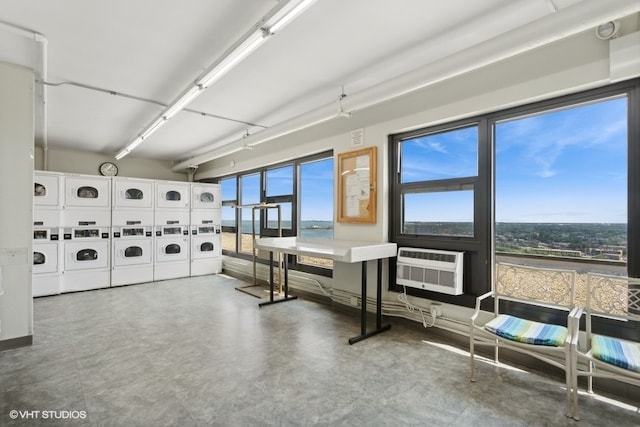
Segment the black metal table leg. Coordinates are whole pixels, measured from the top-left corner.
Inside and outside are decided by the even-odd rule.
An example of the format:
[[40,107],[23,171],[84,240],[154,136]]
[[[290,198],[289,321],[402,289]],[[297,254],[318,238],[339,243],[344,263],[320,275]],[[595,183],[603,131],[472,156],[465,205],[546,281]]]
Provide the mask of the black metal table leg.
[[270,300],[266,302],[262,302],[258,304],[260,308],[261,306],[269,305],[291,300],[297,299],[297,296],[288,296],[288,272],[287,253],[283,254],[284,258],[284,285],[285,293],[284,297],[276,300],[274,298],[274,290],[273,267],[273,251],[270,251],[269,262],[269,271],[270,277],[269,281],[270,285]]
[[382,326],[382,312],[381,308],[382,284],[382,259],[378,259],[377,268],[377,281],[376,322],[376,329],[370,332],[366,333],[367,311],[367,291],[366,287],[367,281],[367,261],[362,261],[361,294],[361,335],[349,339],[349,344],[353,344],[380,333],[388,330],[392,327],[389,324]]

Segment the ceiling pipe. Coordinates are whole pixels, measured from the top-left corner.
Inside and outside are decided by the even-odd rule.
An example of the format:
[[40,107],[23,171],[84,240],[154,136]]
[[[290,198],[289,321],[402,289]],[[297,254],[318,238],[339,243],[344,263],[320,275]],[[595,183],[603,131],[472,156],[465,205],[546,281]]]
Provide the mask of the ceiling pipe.
[[[550,15],[510,31],[507,35],[500,35],[378,85],[351,95],[343,100],[344,110],[351,112],[366,108],[503,60],[590,29],[608,21],[621,18],[640,11],[640,3],[636,0],[609,0],[605,2],[597,0],[584,0],[579,3],[560,10]],[[219,141],[212,144],[213,150],[180,162],[172,167],[172,171],[180,171],[240,151],[246,146],[254,146],[277,138],[336,118],[335,101],[297,116],[291,119],[233,142]]]
[[[48,73],[48,40],[46,36],[36,31],[17,25],[0,20],[0,27],[3,27],[17,34],[34,40],[40,47],[40,53],[39,57],[40,63],[36,65],[40,72],[39,81],[46,81]],[[41,134],[43,149],[43,170],[48,170],[48,136],[47,89],[45,84],[40,85],[42,93],[42,119]]]

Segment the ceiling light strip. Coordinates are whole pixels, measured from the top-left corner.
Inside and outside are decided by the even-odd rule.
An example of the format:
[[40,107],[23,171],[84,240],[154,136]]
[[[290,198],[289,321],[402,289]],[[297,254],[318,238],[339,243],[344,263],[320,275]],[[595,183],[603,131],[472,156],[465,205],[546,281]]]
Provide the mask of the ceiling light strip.
[[223,76],[236,65],[248,56],[267,40],[261,30],[260,32],[255,34],[248,42],[242,45],[229,56],[228,56],[196,83],[201,89],[205,89]]
[[[127,155],[170,119],[180,112],[207,88],[218,80],[258,48],[270,36],[292,21],[316,0],[302,0],[298,2],[291,0],[280,3],[276,6],[244,37],[223,55],[222,59],[217,62],[190,86],[174,101],[132,142],[117,153],[115,157],[119,160]],[[277,16],[279,12],[284,10],[292,4],[296,4],[281,16]],[[268,22],[273,19],[273,23]]]

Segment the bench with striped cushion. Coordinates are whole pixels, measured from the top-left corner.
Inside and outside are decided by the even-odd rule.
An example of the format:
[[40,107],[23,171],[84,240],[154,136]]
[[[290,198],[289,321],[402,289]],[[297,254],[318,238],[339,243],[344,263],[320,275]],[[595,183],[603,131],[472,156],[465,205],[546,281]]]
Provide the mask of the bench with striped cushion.
[[591,342],[592,346],[592,354],[594,358],[601,360],[605,362],[621,368],[640,373],[640,343],[630,342],[604,336],[594,335]]
[[559,347],[563,346],[568,334],[567,328],[561,326],[542,323],[531,321],[508,315],[501,314],[485,325],[485,329],[503,338],[518,342],[535,345],[541,345]]

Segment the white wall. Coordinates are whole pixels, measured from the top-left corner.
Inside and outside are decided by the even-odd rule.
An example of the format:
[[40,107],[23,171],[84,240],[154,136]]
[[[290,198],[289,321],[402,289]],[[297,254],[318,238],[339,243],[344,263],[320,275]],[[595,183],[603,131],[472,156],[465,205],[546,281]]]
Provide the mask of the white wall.
[[[118,167],[119,171],[118,176],[164,180],[187,181],[187,174],[170,171],[172,166],[170,161],[137,158],[130,156],[117,161],[112,155],[54,148],[49,147],[48,154],[48,163],[47,170],[58,172],[98,175],[98,167],[104,162],[114,162]],[[44,170],[44,155],[42,147],[35,147],[35,169]]]
[[0,201],[0,266],[2,270],[2,285],[4,292],[0,297],[0,349],[7,340],[25,338],[29,344],[33,331],[31,271],[32,265],[32,217],[34,114],[34,77],[32,71],[22,67],[0,62]]
[[[337,118],[324,124],[258,145],[253,150],[240,152],[200,165],[197,178],[222,176],[333,148],[334,155],[351,150],[349,131],[364,127],[365,145],[378,147],[378,198],[377,225],[336,224],[334,238],[383,241],[388,239],[388,136],[392,134],[520,105],[605,85],[609,82],[609,42],[596,39],[593,30],[572,37],[440,83],[429,85],[420,90],[361,111],[355,111],[351,119]],[[333,288],[359,293],[360,265],[336,264],[332,284]],[[468,310],[449,306],[451,318],[468,319]],[[369,295],[374,295],[373,265],[369,267],[370,284]],[[384,291],[383,300],[396,301],[398,294]],[[634,25],[637,32],[637,21],[634,17]],[[386,282],[386,270],[382,276]]]

